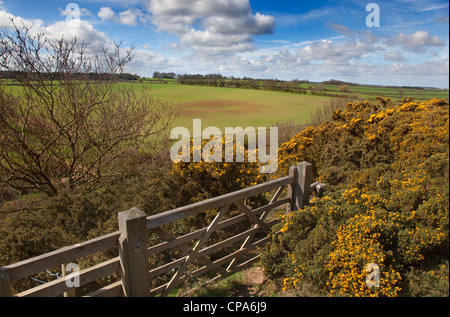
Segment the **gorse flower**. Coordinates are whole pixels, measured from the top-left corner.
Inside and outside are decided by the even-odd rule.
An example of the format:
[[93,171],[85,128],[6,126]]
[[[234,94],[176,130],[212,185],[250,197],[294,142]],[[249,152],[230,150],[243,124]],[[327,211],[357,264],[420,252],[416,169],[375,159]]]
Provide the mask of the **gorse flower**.
[[[271,243],[262,259],[267,271],[275,277],[280,277],[285,290],[291,289],[302,295],[351,296],[428,296],[448,296],[449,202],[449,101],[436,99],[420,102],[405,99],[397,104],[388,99],[378,98],[377,102],[368,101],[348,104],[345,109],[336,111],[331,120],[319,126],[303,131],[280,147],[280,172],[286,173],[291,165],[306,160],[313,164],[315,178],[330,185],[326,197],[316,200],[303,210],[293,212],[280,218],[279,235],[274,234]],[[367,265],[373,263],[379,267],[379,286],[369,288],[366,281],[370,273],[365,270]]]

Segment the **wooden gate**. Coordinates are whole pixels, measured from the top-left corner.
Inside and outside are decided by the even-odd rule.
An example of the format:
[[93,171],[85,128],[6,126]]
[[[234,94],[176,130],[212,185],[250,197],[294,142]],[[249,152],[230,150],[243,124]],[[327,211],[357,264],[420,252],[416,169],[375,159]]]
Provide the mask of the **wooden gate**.
[[[268,243],[272,226],[278,222],[277,218],[271,217],[269,213],[277,207],[284,208],[287,212],[301,208],[308,204],[312,192],[321,193],[321,184],[317,183],[311,184],[312,166],[307,161],[292,167],[288,176],[201,202],[148,217],[145,213],[136,208],[118,214],[119,231],[108,235],[1,268],[0,296],[57,296],[74,288],[66,283],[68,277],[63,277],[14,295],[9,282],[58,265],[63,265],[85,256],[113,247],[117,247],[119,256],[80,271],[76,273],[81,286],[99,278],[120,272],[122,279],[89,294],[89,296],[129,296],[133,297],[156,296],[166,296],[177,286],[185,282],[191,282],[201,277],[203,282],[209,283],[237,272],[259,260],[260,256],[256,249]],[[181,222],[197,220],[203,224],[207,218],[211,220],[204,226],[192,232],[183,232]],[[269,203],[253,208],[247,203],[249,199],[263,194]]]

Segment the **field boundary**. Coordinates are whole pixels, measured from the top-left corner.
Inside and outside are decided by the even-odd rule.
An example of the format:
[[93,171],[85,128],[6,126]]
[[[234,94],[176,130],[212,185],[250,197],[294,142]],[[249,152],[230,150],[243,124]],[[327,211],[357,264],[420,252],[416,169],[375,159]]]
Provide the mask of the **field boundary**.
[[[91,240],[70,246],[17,263],[0,268],[0,297],[57,296],[74,296],[74,290],[81,286],[119,272],[122,279],[91,292],[86,296],[125,296],[130,297],[167,296],[173,288],[195,277],[207,275],[214,271],[216,276],[210,278],[206,283],[226,277],[248,267],[260,259],[259,254],[250,258],[245,256],[268,242],[272,226],[279,222],[277,218],[267,218],[270,211],[280,207],[286,207],[286,212],[302,208],[308,204],[311,194],[321,196],[324,185],[319,183],[311,184],[312,164],[303,162],[291,168],[288,176],[197,203],[151,216],[136,208],[118,213],[119,231]],[[10,283],[56,266],[64,266],[83,257],[112,248],[116,248],[118,256],[108,260],[19,293],[15,293]],[[205,227],[177,237],[167,229],[167,226],[179,220],[185,219],[212,211],[215,218]],[[233,228],[247,221],[250,227],[240,232],[232,231],[232,235],[208,245],[207,243],[213,233],[228,228]],[[178,249],[179,257],[153,267],[149,267],[149,259],[163,251]],[[245,203],[251,197],[274,192],[268,204],[253,209]],[[148,246],[149,232],[158,236],[162,242]],[[234,204],[236,209],[232,217],[224,217]],[[232,248],[225,254],[221,252],[219,257],[211,257],[215,252]],[[79,285],[71,285],[68,281],[79,280]],[[283,193],[287,193],[285,198],[280,198]]]

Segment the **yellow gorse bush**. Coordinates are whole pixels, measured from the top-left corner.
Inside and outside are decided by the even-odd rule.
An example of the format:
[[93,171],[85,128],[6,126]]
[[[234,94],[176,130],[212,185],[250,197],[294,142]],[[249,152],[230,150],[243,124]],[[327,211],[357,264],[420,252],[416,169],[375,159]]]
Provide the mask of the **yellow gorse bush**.
[[[225,149],[229,146],[233,148],[233,158],[236,158],[236,151],[243,151],[244,155],[244,162],[225,162],[225,158],[222,162],[207,162],[202,159],[200,162],[194,162],[193,157],[194,148],[191,141],[190,152],[191,158],[190,162],[179,162],[172,165],[171,173],[179,178],[181,184],[185,184],[192,193],[189,203],[196,202],[229,193],[230,192],[258,184],[266,180],[267,175],[260,173],[258,162],[249,162],[248,158],[249,154],[245,147],[234,140],[226,140],[224,136],[222,140],[222,153],[225,153]],[[202,148],[210,141],[203,141]],[[211,155],[214,154],[212,149]]]
[[[263,255],[263,262],[269,275],[280,279],[284,290],[294,290],[300,295],[345,296],[448,296],[449,198],[449,105],[447,100],[433,99],[417,103],[408,98],[396,104],[386,98],[377,98],[376,102],[367,101],[348,104],[345,109],[336,111],[330,120],[319,126],[306,129],[280,147],[279,171],[284,174],[294,163],[306,160],[313,164],[315,178],[330,185],[326,197],[314,200],[312,205],[284,216],[279,225],[280,235],[273,235],[271,244]],[[379,267],[379,286],[368,288],[366,266],[372,263]]]

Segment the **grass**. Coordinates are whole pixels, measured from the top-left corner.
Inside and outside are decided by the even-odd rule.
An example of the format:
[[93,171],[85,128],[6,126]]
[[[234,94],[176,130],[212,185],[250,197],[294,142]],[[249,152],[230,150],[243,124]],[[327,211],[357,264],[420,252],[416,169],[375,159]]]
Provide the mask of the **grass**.
[[[235,127],[240,126],[245,128],[249,126],[258,127],[267,127],[276,123],[290,122],[294,125],[301,125],[306,123],[314,112],[326,102],[332,98],[331,96],[304,94],[277,91],[203,86],[180,85],[173,81],[163,84],[153,81],[144,81],[151,84],[153,97],[172,101],[179,107],[180,115],[173,126],[182,126],[191,129],[193,119],[202,119],[202,127],[215,126],[223,130],[227,126]],[[404,97],[411,97],[417,100],[429,99],[434,97],[448,99],[450,91],[442,89],[426,89],[395,87],[369,86],[350,86],[348,92],[339,92],[339,85],[326,85],[324,93],[338,95],[351,93],[364,100],[374,100],[376,96],[389,97],[394,100],[398,100]],[[306,88],[312,85],[302,84]],[[142,86],[134,84],[137,88]]]
[[[193,119],[202,119],[202,128],[213,126],[223,129],[227,127],[266,127],[278,122],[292,121],[296,124],[304,124],[309,119],[311,114],[326,101],[331,97],[296,94],[281,92],[246,89],[164,84],[151,84],[151,93],[154,97],[173,101],[180,110],[180,115],[173,126],[183,126],[191,129]],[[141,86],[137,84],[136,89]]]
[[[164,80],[164,84],[157,80],[151,80],[145,79],[144,83],[151,86],[151,94],[156,98],[173,101],[180,111],[180,115],[174,123],[172,127],[181,126],[186,127],[192,131],[192,119],[202,119],[202,129],[211,126],[219,127],[223,132],[225,127],[267,127],[277,123],[289,122],[293,126],[306,124],[314,112],[326,102],[330,100],[332,96],[293,93],[276,91],[202,86],[183,85],[177,84],[176,80]],[[348,92],[339,92],[339,85],[323,85],[325,94],[339,95],[351,93],[357,95],[359,99],[373,99],[377,96],[389,97],[395,100],[405,97],[412,97],[419,101],[435,97],[449,99],[449,91],[442,89],[426,89],[395,87],[369,86],[348,86]],[[132,85],[137,90],[141,90],[144,84],[136,83],[121,83],[125,85]],[[300,86],[306,89],[315,86],[312,84],[301,84]],[[8,86],[15,91],[21,90],[16,86]]]
[[180,286],[173,289],[169,296],[170,297],[240,297],[284,297],[293,296],[288,292],[282,291],[277,281],[271,281],[266,279],[264,283],[255,283],[249,276],[248,270],[258,268],[260,264],[254,264],[251,269],[240,271],[225,278],[221,279],[214,283],[192,288],[193,285]]
[[449,91],[442,89],[422,89],[414,88],[392,87],[386,87],[364,86],[355,86],[353,87],[349,87],[350,92],[355,93],[362,99],[374,99],[376,96],[389,97],[395,100],[403,99],[401,98],[406,97],[411,97],[417,100],[427,100],[433,98],[438,98],[449,99]]

